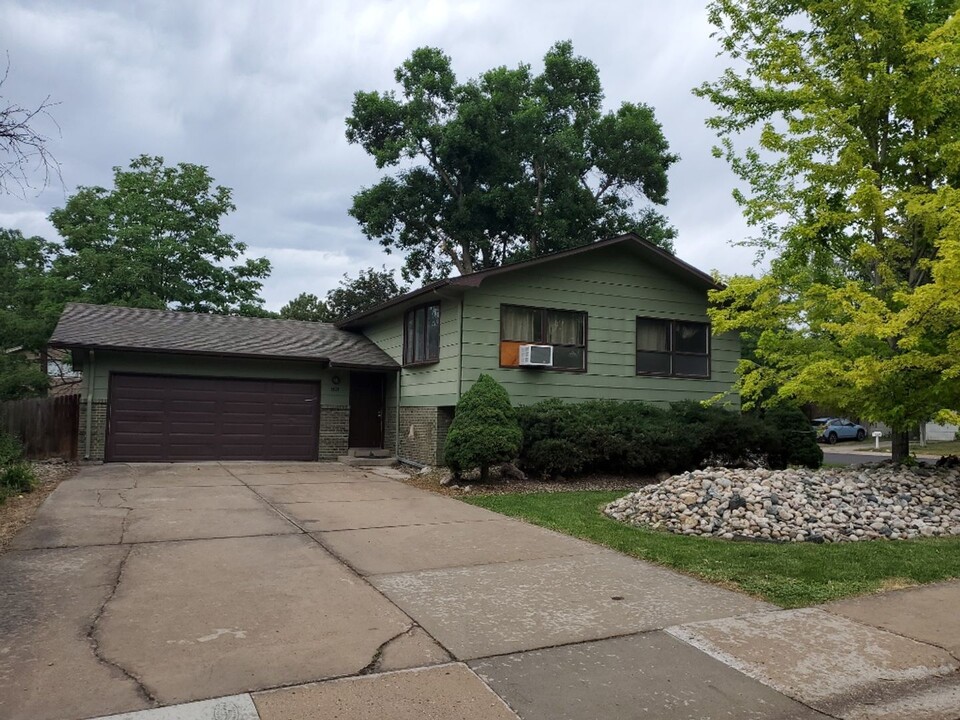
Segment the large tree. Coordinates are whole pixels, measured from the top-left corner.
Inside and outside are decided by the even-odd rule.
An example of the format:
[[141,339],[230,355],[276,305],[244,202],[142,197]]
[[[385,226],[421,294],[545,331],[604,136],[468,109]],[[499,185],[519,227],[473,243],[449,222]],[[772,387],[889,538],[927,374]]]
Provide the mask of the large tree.
[[669,250],[674,231],[651,206],[666,203],[667,170],[676,161],[650,106],[625,101],[616,111],[602,112],[603,95],[597,67],[590,60],[575,55],[570,42],[560,42],[546,53],[543,72],[535,75],[528,65],[494,68],[467,82],[457,82],[449,57],[436,48],[419,48],[394,73],[401,92],[357,92],[347,124],[347,140],[361,145],[375,160],[378,168],[395,167],[397,171],[355,195],[351,211],[368,237],[405,254],[404,278],[433,279],[455,270],[461,274],[585,243],[632,229]]
[[[749,241],[771,257],[771,271],[760,278],[737,278],[715,295],[714,330],[720,332],[748,328],[759,331],[755,361],[742,363],[741,389],[747,404],[774,389],[774,400],[789,399],[822,403],[893,428],[895,460],[909,452],[909,430],[936,416],[960,408],[960,66],[959,0],[715,0],[708,9],[724,54],[737,62],[716,81],[703,84],[696,92],[714,102],[720,113],[708,122],[723,139],[717,154],[724,155],[745,184],[735,195],[758,234]],[[739,135],[754,130],[756,147],[739,148]]]
[[379,270],[371,267],[360,271],[355,279],[345,273],[338,286],[328,292],[324,301],[310,293],[302,293],[282,307],[279,314],[280,318],[320,322],[334,322],[345,318],[391,299],[406,292],[408,288],[398,284],[393,273],[383,267]]
[[49,218],[62,236],[65,252],[56,262],[58,272],[78,286],[79,298],[90,302],[205,312],[255,314],[262,304],[259,292],[271,266],[266,258],[242,258],[248,247],[220,228],[223,217],[235,209],[229,188],[217,185],[204,166],[184,163],[168,168],[161,157],[141,156],[132,161],[129,169],[114,167],[114,188],[81,187],[62,208],[53,211]]
[[43,355],[46,343],[61,309],[64,290],[62,281],[51,273],[53,260],[57,253],[57,246],[38,237],[25,237],[20,231],[0,228],[0,400],[40,394],[46,391],[48,379],[45,369],[34,358]]
[[348,274],[344,275],[338,286],[327,293],[326,304],[331,320],[340,320],[390,300],[406,292],[408,288],[397,283],[393,273],[382,266],[380,270],[368,268],[359,272],[356,278],[351,278]]

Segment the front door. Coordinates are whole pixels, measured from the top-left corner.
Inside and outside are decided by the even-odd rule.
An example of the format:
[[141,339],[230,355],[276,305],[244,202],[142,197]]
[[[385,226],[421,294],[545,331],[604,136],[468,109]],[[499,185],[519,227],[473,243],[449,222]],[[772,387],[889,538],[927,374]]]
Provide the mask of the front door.
[[350,376],[350,392],[349,447],[354,448],[383,448],[384,399],[384,379],[382,374],[374,373],[353,372]]

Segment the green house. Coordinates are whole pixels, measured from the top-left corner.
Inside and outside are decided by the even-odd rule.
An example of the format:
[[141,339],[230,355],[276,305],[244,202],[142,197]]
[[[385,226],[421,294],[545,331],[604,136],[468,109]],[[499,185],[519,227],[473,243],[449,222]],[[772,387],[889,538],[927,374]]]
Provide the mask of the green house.
[[458,398],[484,372],[504,385],[516,405],[556,398],[571,402],[597,398],[665,403],[681,400],[704,400],[731,391],[741,350],[736,334],[712,336],[707,315],[707,292],[718,284],[708,275],[634,235],[629,234],[527,261],[435,282],[333,325],[314,323],[71,304],[65,310],[50,345],[72,349],[75,365],[83,367],[81,441],[85,457],[110,461],[176,461],[230,459],[325,460],[370,449],[385,449],[402,459],[430,465],[438,462]]

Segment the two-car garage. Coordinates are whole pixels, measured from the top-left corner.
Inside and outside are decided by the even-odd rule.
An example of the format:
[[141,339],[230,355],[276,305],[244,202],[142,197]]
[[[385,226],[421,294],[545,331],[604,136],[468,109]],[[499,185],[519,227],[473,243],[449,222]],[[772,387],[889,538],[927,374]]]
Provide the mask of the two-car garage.
[[[70,350],[74,368],[82,371],[80,429],[83,459],[119,462],[182,462],[232,460],[296,461],[334,460],[348,452],[351,440],[365,447],[382,447],[384,378],[399,367],[395,360],[366,336],[327,323],[68,303],[55,329],[49,345]],[[378,393],[367,401],[354,391],[368,385]]]
[[110,379],[107,413],[106,461],[169,462],[215,460],[264,460],[309,461],[317,459],[320,386],[315,382],[127,374],[113,374]]

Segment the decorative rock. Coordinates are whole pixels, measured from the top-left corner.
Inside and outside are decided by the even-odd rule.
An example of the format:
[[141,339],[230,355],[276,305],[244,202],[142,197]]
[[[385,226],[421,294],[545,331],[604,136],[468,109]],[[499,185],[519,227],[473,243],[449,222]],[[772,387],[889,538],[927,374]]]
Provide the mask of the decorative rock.
[[813,470],[801,469],[786,470],[707,468],[670,477],[610,503],[603,512],[614,519],[689,535],[711,536],[727,539],[755,539],[779,542],[841,542],[960,535],[960,467],[955,465],[912,469],[887,464],[854,468]]

